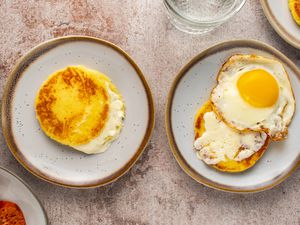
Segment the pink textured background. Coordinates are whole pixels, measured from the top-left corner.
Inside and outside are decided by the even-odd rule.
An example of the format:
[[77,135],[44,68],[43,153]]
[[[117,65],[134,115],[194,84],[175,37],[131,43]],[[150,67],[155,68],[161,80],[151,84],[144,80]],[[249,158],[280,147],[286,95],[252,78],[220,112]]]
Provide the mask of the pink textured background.
[[209,46],[225,40],[250,38],[260,40],[272,45],[284,53],[300,67],[300,52],[284,42],[275,32],[266,20],[258,0],[249,0],[239,14],[218,29],[205,36],[192,36],[176,30],[169,22],[164,12],[162,0],[46,0],[42,1],[0,0],[0,95],[2,96],[4,86],[9,72],[13,67],[18,58],[40,42],[56,37],[72,34],[90,35],[108,40],[120,46],[134,58],[145,74],[154,95],[156,110],[156,127],[150,143],[140,160],[127,174],[116,182],[105,187],[89,190],[71,190],[45,183],[29,173],[18,164],[8,149],[0,129],[0,165],[12,170],[26,181],[38,195],[45,207],[51,224],[89,225],[100,224],[138,225],[145,224],[160,224],[164,225],[181,224],[249,224],[300,224],[300,170],[296,171],[288,180],[271,190],[256,194],[241,195],[219,192],[200,185],[187,176],[178,166],[169,148],[164,128],[164,114],[166,97],[172,81],[179,69],[192,57]]

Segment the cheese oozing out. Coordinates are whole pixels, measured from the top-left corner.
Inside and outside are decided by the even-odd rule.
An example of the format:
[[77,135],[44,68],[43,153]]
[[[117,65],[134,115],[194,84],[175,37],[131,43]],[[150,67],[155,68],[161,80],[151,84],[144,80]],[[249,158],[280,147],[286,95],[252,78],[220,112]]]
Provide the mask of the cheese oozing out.
[[238,161],[248,158],[260,149],[261,149],[265,142],[267,138],[266,133],[262,132],[256,132],[252,131],[248,132],[239,132],[227,126],[222,120],[218,119],[215,113],[212,111],[204,114],[204,118],[205,130],[203,134],[198,138],[194,141],[194,146],[197,151],[197,156],[207,164],[217,164],[222,161],[227,161],[228,159]]
[[108,81],[106,84],[107,88],[107,90],[110,100],[109,116],[104,128],[103,129],[99,136],[93,139],[89,142],[85,144],[75,146],[71,146],[74,148],[87,154],[94,154],[103,152],[108,149],[108,148],[114,140],[118,138],[119,135],[123,125],[123,121],[125,116],[124,107],[124,103],[120,95],[117,94],[112,91],[109,86],[109,85]]

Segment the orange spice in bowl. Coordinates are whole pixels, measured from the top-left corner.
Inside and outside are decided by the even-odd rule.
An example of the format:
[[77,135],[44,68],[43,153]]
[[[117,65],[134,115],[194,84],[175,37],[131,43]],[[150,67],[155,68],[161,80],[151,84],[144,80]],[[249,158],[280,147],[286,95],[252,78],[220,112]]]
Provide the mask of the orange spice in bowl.
[[3,225],[26,225],[25,219],[22,211],[18,205],[14,203],[7,201],[0,201],[0,224]]

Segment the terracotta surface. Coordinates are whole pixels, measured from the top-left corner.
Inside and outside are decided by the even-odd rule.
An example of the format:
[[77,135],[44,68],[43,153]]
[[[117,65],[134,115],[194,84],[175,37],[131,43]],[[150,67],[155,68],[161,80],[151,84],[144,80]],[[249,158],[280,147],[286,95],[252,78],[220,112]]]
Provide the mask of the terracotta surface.
[[193,56],[211,45],[225,40],[250,38],[260,40],[270,44],[280,50],[300,67],[300,52],[283,41],[270,26],[262,11],[259,0],[248,1],[243,9],[230,21],[210,34],[203,36],[192,36],[176,30],[169,22],[164,12],[162,0],[68,0],[60,1],[48,0],[42,1],[0,0],[0,93],[2,97],[5,80],[19,57],[40,42],[55,37],[71,34],[82,34],[103,38],[119,45],[135,59],[145,74],[154,95],[156,108],[156,127],[150,143],[140,160],[127,174],[116,182],[105,187],[89,190],[71,190],[49,184],[34,177],[19,165],[8,150],[1,129],[0,140],[0,165],[10,169],[28,182],[44,204],[51,224],[89,225],[100,224],[140,225],[145,224],[245,224],[300,224],[300,173],[299,169],[285,182],[271,190],[255,194],[241,195],[225,193],[213,190],[196,183],[181,170],[173,157],[168,145],[164,127],[164,108],[168,90],[177,71]]

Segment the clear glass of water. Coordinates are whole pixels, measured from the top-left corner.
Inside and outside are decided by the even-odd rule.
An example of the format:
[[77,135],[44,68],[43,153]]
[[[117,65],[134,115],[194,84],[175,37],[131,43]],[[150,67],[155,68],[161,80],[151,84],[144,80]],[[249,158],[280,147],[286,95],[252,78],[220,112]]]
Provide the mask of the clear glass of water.
[[246,0],[164,0],[164,4],[167,10],[168,15],[173,25],[179,29],[185,32],[196,34],[202,34],[210,31],[225,22],[234,15],[241,9],[244,4]]

